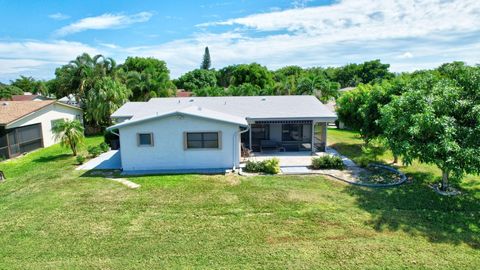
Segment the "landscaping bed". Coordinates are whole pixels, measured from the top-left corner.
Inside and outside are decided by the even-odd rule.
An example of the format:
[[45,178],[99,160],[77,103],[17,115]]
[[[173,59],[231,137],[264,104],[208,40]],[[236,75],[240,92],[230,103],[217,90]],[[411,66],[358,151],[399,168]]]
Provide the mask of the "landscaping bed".
[[405,175],[397,170],[391,167],[385,165],[377,164],[369,164],[359,175],[359,183],[374,186],[389,186],[398,185],[404,183],[407,179]]

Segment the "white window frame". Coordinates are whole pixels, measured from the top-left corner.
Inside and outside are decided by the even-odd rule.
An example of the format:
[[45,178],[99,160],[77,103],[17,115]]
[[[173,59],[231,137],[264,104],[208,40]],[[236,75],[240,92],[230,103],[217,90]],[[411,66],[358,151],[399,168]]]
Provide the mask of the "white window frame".
[[[152,132],[141,132],[136,134],[137,142],[137,146],[140,147],[153,147],[154,145],[154,137]],[[150,135],[151,144],[140,144],[140,136],[143,135]]]
[[[184,150],[189,151],[200,151],[217,150],[221,150],[222,148],[222,131],[188,131],[184,132],[184,141],[183,139],[184,145]],[[216,148],[189,148],[188,145],[188,134],[190,134],[191,133],[217,133],[217,137],[218,145]]]

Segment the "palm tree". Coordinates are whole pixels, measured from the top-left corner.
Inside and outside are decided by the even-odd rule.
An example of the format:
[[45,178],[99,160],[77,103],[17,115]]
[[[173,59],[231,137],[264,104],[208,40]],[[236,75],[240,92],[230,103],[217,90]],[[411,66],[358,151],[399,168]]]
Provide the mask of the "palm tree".
[[111,78],[107,77],[98,81],[88,94],[86,100],[85,117],[88,122],[94,123],[99,126],[111,124],[110,115],[128,101],[131,95],[131,91],[123,84]]
[[83,97],[85,93],[84,93],[86,85],[88,84],[88,80],[91,79],[94,69],[94,61],[92,57],[87,53],[83,53],[83,54],[79,56],[74,60],[70,61],[69,66],[68,64],[69,69],[72,74],[72,80],[76,81],[71,83],[76,89],[80,97]]
[[84,132],[84,128],[81,122],[77,120],[61,120],[55,124],[52,128],[52,132],[54,133],[56,140],[60,140],[60,145],[63,147],[68,147],[73,151],[73,156],[77,156],[77,151],[80,145],[85,139]]
[[95,75],[101,77],[112,76],[110,77],[116,78],[117,72],[117,66],[116,62],[113,58],[107,57],[103,57],[105,56],[98,54],[100,55],[97,55],[92,58],[95,71]]

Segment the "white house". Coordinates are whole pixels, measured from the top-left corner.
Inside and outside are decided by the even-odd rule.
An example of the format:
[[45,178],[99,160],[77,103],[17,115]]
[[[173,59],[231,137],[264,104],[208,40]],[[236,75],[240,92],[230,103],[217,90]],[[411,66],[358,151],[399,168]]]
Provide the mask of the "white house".
[[327,109],[315,96],[252,96],[248,97],[195,97],[173,98],[154,98],[147,102],[129,102],[111,115],[116,124],[107,129],[119,134],[121,163],[123,171],[152,171],[222,169],[234,169],[239,166],[242,147],[257,151],[321,151],[325,150],[327,123],[336,121],[336,114]]
[[71,120],[75,119],[82,120],[82,111],[80,108],[61,103],[54,100],[31,100],[29,101],[0,101],[0,158],[3,159],[14,157],[19,155],[42,147],[46,147],[56,143],[54,136],[51,129],[55,122],[63,119],[67,119]]

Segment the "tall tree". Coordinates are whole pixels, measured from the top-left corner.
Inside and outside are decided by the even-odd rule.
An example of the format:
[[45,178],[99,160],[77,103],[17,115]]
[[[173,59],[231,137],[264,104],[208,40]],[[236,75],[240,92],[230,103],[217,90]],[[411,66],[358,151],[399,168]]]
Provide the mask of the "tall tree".
[[480,173],[480,67],[444,67],[450,72],[442,75],[442,70],[433,72],[427,72],[414,78],[405,88],[405,92],[400,96],[394,97],[392,101],[381,109],[382,116],[380,122],[392,152],[398,155],[402,155],[404,163],[411,164],[413,160],[417,159],[421,162],[437,165],[442,172],[441,190],[446,190],[451,176],[458,180],[466,173]]
[[176,80],[174,82],[177,88],[184,89],[188,91],[196,91],[196,90],[208,87],[212,87],[216,86],[217,82],[216,73],[214,70],[196,69],[186,73],[180,77]]
[[22,95],[23,93],[22,89],[12,85],[8,85],[0,84],[0,99],[4,99],[9,100],[11,99],[13,95]]
[[296,88],[296,94],[303,94],[314,95],[318,97],[321,101],[325,103],[329,100],[333,98],[337,98],[339,94],[338,90],[340,86],[337,82],[331,82],[325,78],[318,76],[314,74],[310,74],[300,77]]
[[248,64],[234,65],[229,74],[230,78],[230,86],[239,86],[246,83],[260,87],[261,89],[271,87],[275,84],[272,73],[265,67],[257,63],[251,63],[253,64]]
[[202,62],[201,65],[201,69],[208,70],[210,69],[211,65],[211,60],[208,45],[205,49]]
[[131,91],[123,84],[109,77],[105,77],[96,83],[93,89],[88,94],[85,104],[86,108],[85,113],[85,117],[87,121],[94,123],[98,126],[105,126],[111,124],[110,115],[128,101],[129,96],[131,95]]
[[56,139],[60,141],[60,145],[63,147],[69,147],[72,151],[74,156],[76,156],[78,152],[79,147],[84,140],[84,128],[82,124],[77,120],[61,120],[52,127],[52,131]]
[[124,81],[132,92],[132,100],[137,101],[145,101],[152,97],[167,97],[172,95],[175,88],[175,85],[170,81],[169,72],[165,62],[154,58],[128,57],[125,62],[121,67],[124,73],[123,78]]
[[38,80],[36,80],[32,77],[28,77],[21,75],[20,76],[20,77],[16,79],[17,80],[11,82],[11,85],[19,88],[23,90],[22,91],[31,93],[35,94],[39,94],[48,95],[48,90],[44,81]]

